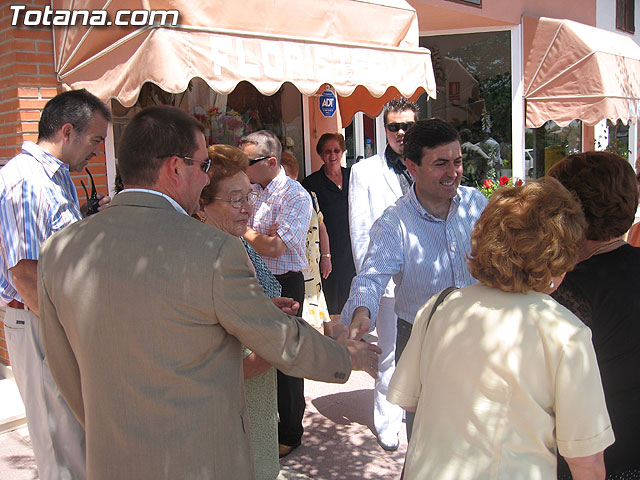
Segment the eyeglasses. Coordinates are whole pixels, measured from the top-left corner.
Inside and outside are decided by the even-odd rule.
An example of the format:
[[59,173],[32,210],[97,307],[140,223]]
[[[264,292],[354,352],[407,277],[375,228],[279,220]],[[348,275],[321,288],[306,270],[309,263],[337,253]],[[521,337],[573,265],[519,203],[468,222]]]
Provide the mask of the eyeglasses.
[[270,154],[266,156],[262,156],[254,159],[249,159],[249,166],[253,165],[256,163],[266,159],[271,158]]
[[201,169],[204,173],[208,173],[211,163],[211,159],[208,159],[204,161],[195,159],[191,157],[183,155],[177,154],[169,154],[165,155],[162,155],[157,158],[166,158],[174,156],[176,156],[185,160],[193,162],[199,162],[201,165]]
[[241,208],[244,202],[245,202],[252,206],[256,203],[258,195],[257,193],[252,191],[246,195],[241,195],[228,199],[224,199],[220,197],[212,197],[214,198],[231,204],[232,207],[237,209]]
[[338,148],[334,148],[333,150],[329,149],[323,150],[323,154],[326,155],[328,155],[332,153],[337,154],[341,154],[342,152],[342,150]]
[[391,132],[395,133],[402,129],[402,130],[406,132],[409,127],[414,123],[416,122],[404,122],[400,123],[389,123],[385,125],[387,129]]

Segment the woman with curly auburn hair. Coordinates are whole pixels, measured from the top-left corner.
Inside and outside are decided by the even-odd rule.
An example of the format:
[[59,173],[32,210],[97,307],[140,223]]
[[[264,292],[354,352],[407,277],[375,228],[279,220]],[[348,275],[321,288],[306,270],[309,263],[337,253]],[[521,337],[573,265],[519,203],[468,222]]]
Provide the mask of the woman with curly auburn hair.
[[524,293],[528,291],[547,292],[552,279],[561,277],[576,264],[578,252],[583,240],[584,222],[579,204],[574,201],[567,201],[568,194],[559,183],[547,180],[529,183],[525,188],[501,188],[494,195],[492,213],[483,215],[476,224],[471,237],[471,252],[468,264],[471,275],[486,285],[507,292]]
[[411,336],[389,387],[388,400],[416,412],[413,434],[408,447],[404,480],[429,478],[462,480],[482,478],[549,479],[556,475],[556,449],[565,456],[576,479],[604,479],[603,450],[614,442],[589,330],[582,322],[548,295],[575,264],[585,227],[585,221],[578,201],[554,179],[545,178],[522,186],[500,188],[492,197],[472,231],[469,269],[480,283],[451,292],[443,299],[439,294],[429,300],[417,315]]
[[[556,300],[570,310],[591,329],[607,405],[616,441],[604,454],[607,479],[616,480],[640,479],[640,458],[638,454],[637,437],[640,427],[640,377],[638,370],[640,363],[640,297],[637,293],[637,287],[640,282],[640,249],[624,242],[623,236],[633,222],[638,202],[637,177],[632,167],[625,159],[609,152],[586,152],[566,157],[551,168],[547,174],[556,178],[580,200],[588,226],[580,253],[580,261],[553,295]],[[571,471],[561,459],[558,465],[558,479],[571,479]]]

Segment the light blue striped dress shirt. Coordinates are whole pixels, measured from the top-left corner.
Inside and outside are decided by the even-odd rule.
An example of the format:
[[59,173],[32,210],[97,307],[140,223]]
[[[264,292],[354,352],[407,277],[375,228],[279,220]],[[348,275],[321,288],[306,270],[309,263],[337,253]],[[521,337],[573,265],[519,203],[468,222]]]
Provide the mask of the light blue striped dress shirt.
[[78,204],[77,193],[71,178],[68,166],[32,142],[26,141],[22,147],[22,153],[13,158],[0,171],[0,218],[1,222],[0,243],[0,297],[3,303],[7,303],[13,299],[23,301],[11,283],[8,270],[16,266],[21,259],[37,260],[41,244],[51,235],[66,226],[82,218]]
[[361,271],[353,280],[349,298],[342,311],[342,321],[349,326],[355,309],[361,305],[369,309],[374,329],[380,299],[390,278],[395,281],[395,311],[398,317],[412,324],[417,311],[434,295],[448,286],[465,287],[476,282],[466,268],[466,256],[470,250],[470,236],[474,225],[487,203],[486,199],[477,189],[461,186],[454,197],[446,220],[435,217],[426,211],[419,202],[413,188],[393,205],[387,208],[383,214],[373,225],[370,232],[370,243]]

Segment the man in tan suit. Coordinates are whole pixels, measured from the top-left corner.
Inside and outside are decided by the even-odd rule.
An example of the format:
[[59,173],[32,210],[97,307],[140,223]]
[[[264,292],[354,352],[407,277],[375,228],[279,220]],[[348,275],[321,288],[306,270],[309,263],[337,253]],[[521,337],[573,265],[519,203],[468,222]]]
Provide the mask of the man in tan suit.
[[42,248],[39,267],[39,300],[45,346],[53,375],[68,403],[86,429],[88,480],[135,479],[250,479],[254,477],[241,362],[241,342],[286,374],[333,382],[346,382],[352,368],[366,370],[374,377],[379,349],[362,342],[343,340],[341,344],[321,335],[298,318],[285,315],[264,295],[250,267],[241,241],[188,216],[197,210],[201,190],[208,182],[208,157],[201,125],[188,115],[171,107],[152,107],[139,112],[126,128],[120,147],[119,169],[126,187],[103,212],[70,226],[50,238]]

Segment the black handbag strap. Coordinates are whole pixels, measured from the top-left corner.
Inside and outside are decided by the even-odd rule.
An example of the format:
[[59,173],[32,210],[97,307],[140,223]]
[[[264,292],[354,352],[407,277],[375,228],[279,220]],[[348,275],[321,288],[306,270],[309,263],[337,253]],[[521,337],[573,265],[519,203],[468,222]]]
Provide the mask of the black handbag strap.
[[441,291],[431,311],[427,321],[427,325],[426,329],[428,330],[429,325],[433,316],[435,312],[439,306],[445,299],[450,293],[458,289],[458,287],[452,286],[453,287],[448,287]]

